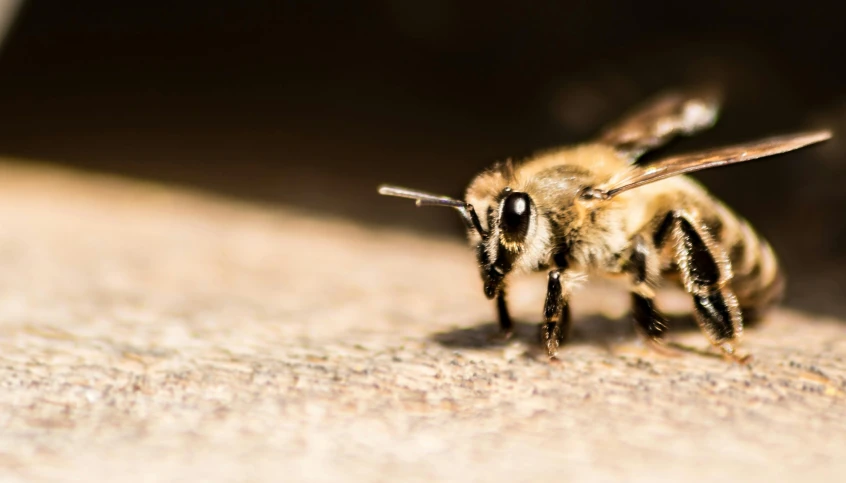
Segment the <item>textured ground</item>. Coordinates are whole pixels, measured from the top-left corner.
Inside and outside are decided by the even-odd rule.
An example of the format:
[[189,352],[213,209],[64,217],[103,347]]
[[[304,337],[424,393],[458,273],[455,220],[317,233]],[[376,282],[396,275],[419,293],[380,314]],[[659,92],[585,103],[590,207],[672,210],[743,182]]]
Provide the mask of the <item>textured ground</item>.
[[[782,309],[764,326],[747,331],[744,347],[756,357],[747,368],[702,355],[662,357],[646,350],[624,318],[626,294],[609,286],[588,286],[575,297],[575,340],[561,354],[562,364],[549,365],[535,348],[535,322],[542,303],[544,278],[524,278],[513,291],[514,312],[522,322],[514,342],[494,343],[493,309],[483,297],[470,252],[457,244],[131,182],[8,163],[0,165],[0,474],[4,480],[253,481],[504,481],[549,480],[708,481],[729,476],[751,481],[844,481],[846,461],[846,323]],[[708,346],[686,317],[678,316],[676,340],[702,349]],[[662,302],[672,312],[683,313],[687,300],[670,292]]]

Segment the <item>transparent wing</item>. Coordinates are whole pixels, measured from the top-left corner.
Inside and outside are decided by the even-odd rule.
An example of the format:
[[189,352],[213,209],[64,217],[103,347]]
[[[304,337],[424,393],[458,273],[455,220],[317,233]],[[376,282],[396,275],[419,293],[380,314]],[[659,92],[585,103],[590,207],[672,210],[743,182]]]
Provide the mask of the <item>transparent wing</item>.
[[602,188],[601,197],[606,198],[637,187],[674,176],[710,168],[743,162],[788,152],[829,139],[832,134],[826,130],[774,137],[754,142],[666,158],[643,166],[637,166],[631,169],[625,177]]
[[663,93],[649,100],[626,115],[619,121],[611,125],[602,132],[597,141],[614,148],[634,160],[642,154],[665,144],[678,135],[690,135],[710,127],[716,122],[721,98],[715,89],[701,89],[687,92],[677,91]]

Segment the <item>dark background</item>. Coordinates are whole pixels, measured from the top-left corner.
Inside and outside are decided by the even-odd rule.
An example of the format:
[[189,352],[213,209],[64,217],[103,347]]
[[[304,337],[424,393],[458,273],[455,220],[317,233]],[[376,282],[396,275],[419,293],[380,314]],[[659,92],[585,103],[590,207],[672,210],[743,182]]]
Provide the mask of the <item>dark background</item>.
[[[358,2],[217,2],[27,1],[0,54],[0,155],[55,161],[77,167],[186,184],[234,196],[295,206],[319,216],[328,214],[463,237],[459,218],[445,210],[414,210],[410,203],[378,197],[374,190],[379,182],[393,182],[458,196],[474,172],[497,159],[529,155],[539,149],[585,139],[633,104],[663,88],[706,81],[721,83],[727,96],[719,126],[705,134],[673,143],[659,155],[820,126],[846,127],[845,7],[835,3],[591,2],[464,2],[445,0]],[[837,139],[824,145],[761,162],[703,173],[697,177],[756,225],[778,250],[791,277],[789,303],[817,312],[846,314],[845,142]]]

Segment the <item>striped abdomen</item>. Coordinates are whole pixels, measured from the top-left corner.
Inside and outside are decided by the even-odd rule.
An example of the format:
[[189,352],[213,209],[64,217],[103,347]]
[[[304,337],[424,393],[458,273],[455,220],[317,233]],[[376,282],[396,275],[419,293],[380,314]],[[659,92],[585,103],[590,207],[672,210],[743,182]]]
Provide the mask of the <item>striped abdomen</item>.
[[776,256],[768,242],[755,232],[748,222],[721,207],[723,226],[719,233],[715,233],[717,239],[728,255],[732,265],[733,277],[731,284],[743,313],[744,320],[748,322],[762,315],[768,309],[780,301],[784,291],[785,281]]

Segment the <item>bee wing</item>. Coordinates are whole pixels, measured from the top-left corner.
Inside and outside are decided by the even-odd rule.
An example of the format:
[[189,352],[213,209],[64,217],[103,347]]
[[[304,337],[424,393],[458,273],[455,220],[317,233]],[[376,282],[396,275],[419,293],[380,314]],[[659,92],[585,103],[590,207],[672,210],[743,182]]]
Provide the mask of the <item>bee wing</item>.
[[792,151],[803,147],[829,139],[832,135],[830,131],[825,130],[774,137],[754,142],[666,158],[643,166],[635,166],[625,177],[602,188],[603,198],[613,197],[621,192],[674,176],[710,168],[743,162]]
[[715,88],[689,92],[677,91],[666,92],[651,99],[633,110],[619,121],[609,126],[601,134],[597,142],[613,147],[634,160],[642,154],[665,144],[679,134],[689,135],[711,127],[716,121],[719,109],[720,97]]

